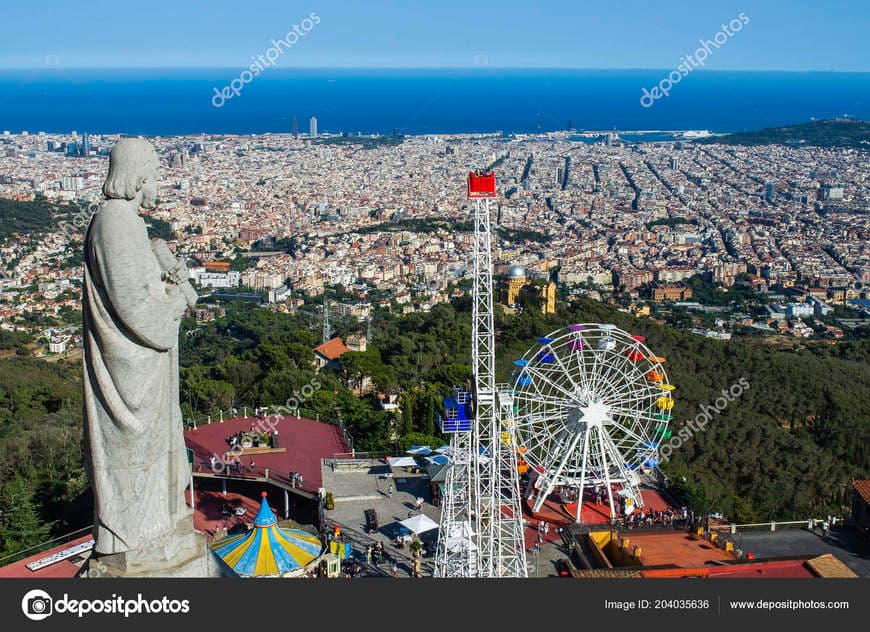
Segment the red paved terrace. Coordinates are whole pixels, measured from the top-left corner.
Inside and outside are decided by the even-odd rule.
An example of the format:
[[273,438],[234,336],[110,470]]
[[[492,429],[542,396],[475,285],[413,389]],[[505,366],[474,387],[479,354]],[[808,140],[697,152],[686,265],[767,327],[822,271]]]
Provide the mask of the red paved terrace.
[[639,546],[642,552],[640,558],[641,563],[645,566],[653,566],[669,564],[674,564],[684,567],[701,566],[710,562],[731,561],[738,559],[734,553],[723,549],[701,536],[691,533],[675,531],[664,531],[660,533],[641,533],[625,530],[619,532],[620,538],[628,538],[632,546]]
[[[194,452],[193,471],[207,474],[213,472],[210,461],[211,457],[221,458],[230,450],[226,438],[237,433],[250,431],[252,426],[257,430],[275,429],[278,434],[278,446],[286,451],[241,456],[241,474],[224,473],[231,476],[252,478],[265,476],[265,470],[269,469],[269,478],[286,485],[290,484],[289,472],[300,472],[303,480],[302,489],[312,492],[322,486],[321,459],[347,453],[350,449],[341,429],[337,426],[304,418],[271,416],[267,419],[254,417],[228,419],[223,422],[215,421],[184,432],[186,445]],[[249,466],[253,460],[254,468]]]
[[[197,489],[194,516],[194,529],[204,533],[209,541],[219,529],[229,530],[239,524],[250,524],[260,507],[260,502],[242,494],[231,492],[224,494],[215,490],[203,490]],[[238,507],[245,510],[244,514],[238,515],[233,510]],[[185,499],[190,505],[190,495],[189,489],[185,491]],[[281,506],[274,507],[280,519],[281,517]],[[230,509],[230,513],[224,513],[225,506]]]
[[[552,524],[561,525],[574,524],[576,519],[577,507],[576,502],[566,504],[561,501],[558,494],[551,494],[544,502],[537,514],[531,512],[531,503],[528,499],[524,500],[526,512],[537,520],[544,520]],[[592,495],[586,494],[581,518],[583,524],[609,524],[610,507],[606,500],[604,504],[599,505],[589,499]],[[671,506],[661,494],[655,490],[644,489],[640,491],[644,501],[644,509],[648,510],[663,511],[669,507],[675,510],[679,508]]]
[[524,543],[526,551],[531,551],[539,538],[545,543],[560,544],[562,540],[558,524],[547,523],[548,527],[546,533],[542,530],[542,526],[547,522],[543,520],[534,520],[530,521],[526,521],[526,526],[524,530]]

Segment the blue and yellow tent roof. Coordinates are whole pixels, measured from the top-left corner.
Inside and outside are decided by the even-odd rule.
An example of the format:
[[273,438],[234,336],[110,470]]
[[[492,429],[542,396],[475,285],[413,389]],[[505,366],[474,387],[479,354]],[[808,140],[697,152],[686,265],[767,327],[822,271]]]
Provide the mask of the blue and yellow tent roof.
[[266,497],[266,492],[263,492],[260,510],[254,520],[252,529],[248,532],[223,538],[212,545],[212,549],[239,575],[244,577],[278,575],[303,568],[320,555],[323,548],[321,541],[316,536],[301,530],[281,528],[277,526],[277,518],[269,506]]

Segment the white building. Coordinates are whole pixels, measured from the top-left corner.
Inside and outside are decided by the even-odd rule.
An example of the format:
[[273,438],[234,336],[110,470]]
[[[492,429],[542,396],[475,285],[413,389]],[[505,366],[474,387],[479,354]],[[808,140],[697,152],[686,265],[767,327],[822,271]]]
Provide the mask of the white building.
[[204,268],[195,268],[191,271],[191,275],[200,286],[206,288],[234,288],[240,286],[240,273],[236,271],[230,271],[226,273],[214,272],[209,272]]
[[811,304],[803,303],[789,303],[786,307],[786,315],[790,318],[808,318],[814,316],[814,309]]
[[276,303],[283,302],[292,296],[292,288],[285,286],[278,288],[269,290],[268,297],[268,301],[271,303]]
[[62,353],[66,351],[70,338],[70,336],[66,335],[55,335],[50,338],[49,345],[49,351],[52,353]]
[[65,191],[77,191],[84,188],[84,178],[81,176],[63,176],[61,180],[61,189]]

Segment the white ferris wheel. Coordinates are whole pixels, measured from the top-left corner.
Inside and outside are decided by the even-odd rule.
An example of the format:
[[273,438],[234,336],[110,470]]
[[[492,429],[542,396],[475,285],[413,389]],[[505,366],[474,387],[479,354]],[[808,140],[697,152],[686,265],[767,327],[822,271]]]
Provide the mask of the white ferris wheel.
[[517,440],[521,459],[527,463],[533,476],[528,495],[534,513],[538,512],[549,495],[559,490],[564,501],[578,499],[576,519],[580,523],[585,490],[592,493],[596,490],[608,499],[611,520],[616,517],[616,502],[633,509],[644,506],[639,487],[643,470],[657,467],[658,443],[670,437],[669,424],[674,403],[672,394],[675,387],[669,383],[663,365],[665,359],[654,354],[644,343],[644,337],[631,335],[610,324],[573,324],[539,339],[537,344],[515,363],[513,409]]

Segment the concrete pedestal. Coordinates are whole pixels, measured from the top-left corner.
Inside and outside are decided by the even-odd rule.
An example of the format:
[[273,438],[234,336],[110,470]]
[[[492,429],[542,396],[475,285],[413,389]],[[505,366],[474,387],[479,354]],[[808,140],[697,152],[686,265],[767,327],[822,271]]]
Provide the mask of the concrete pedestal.
[[103,577],[136,577],[140,578],[161,577],[186,578],[227,576],[223,566],[207,545],[204,536],[187,528],[159,541],[146,543],[135,550],[126,552],[106,555],[93,554],[82,567],[81,576],[98,578]]

